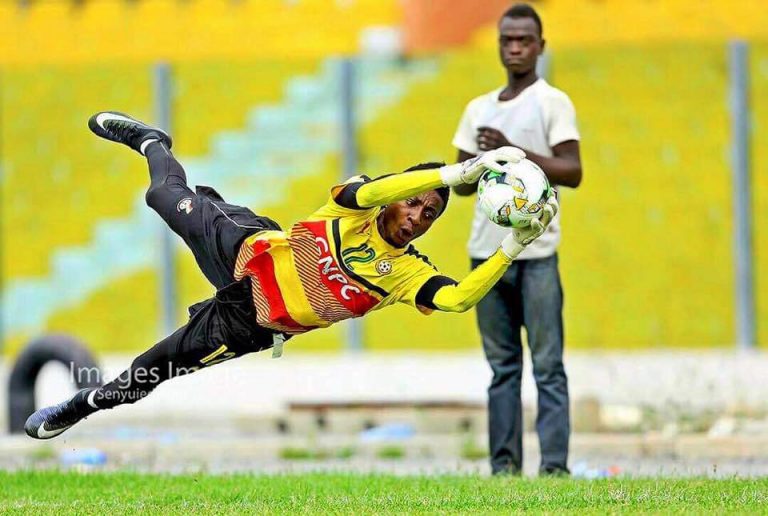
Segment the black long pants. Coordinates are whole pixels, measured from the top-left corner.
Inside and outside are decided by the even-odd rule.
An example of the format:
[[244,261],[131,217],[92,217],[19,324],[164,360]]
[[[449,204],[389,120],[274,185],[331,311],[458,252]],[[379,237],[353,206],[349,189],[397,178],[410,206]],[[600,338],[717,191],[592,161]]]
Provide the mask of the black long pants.
[[118,405],[134,402],[146,396],[163,381],[248,353],[262,350],[272,346],[273,333],[256,325],[250,280],[235,281],[233,274],[240,245],[247,236],[266,229],[280,229],[279,225],[269,218],[257,216],[247,208],[228,204],[210,187],[199,187],[193,192],[188,186],[184,169],[164,145],[158,142],[149,145],[146,152],[151,179],[151,183],[146,195],[146,202],[190,248],[201,270],[217,291],[214,297],[191,307],[189,322],[136,358],[127,370],[97,391],[93,400],[99,409],[113,408]]

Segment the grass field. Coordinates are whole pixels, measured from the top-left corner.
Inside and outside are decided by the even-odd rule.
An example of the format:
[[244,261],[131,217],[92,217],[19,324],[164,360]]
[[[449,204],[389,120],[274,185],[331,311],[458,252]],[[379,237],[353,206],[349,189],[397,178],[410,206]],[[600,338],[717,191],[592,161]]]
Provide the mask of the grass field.
[[168,514],[183,513],[304,513],[503,512],[522,511],[588,513],[597,514],[627,512],[702,513],[768,513],[768,479],[610,479],[593,481],[564,479],[513,479],[466,476],[404,477],[380,475],[312,474],[273,476],[254,476],[246,475],[216,476],[200,475],[166,476],[125,473],[85,474],[50,472],[0,473],[0,512],[59,513],[129,513],[148,512]]

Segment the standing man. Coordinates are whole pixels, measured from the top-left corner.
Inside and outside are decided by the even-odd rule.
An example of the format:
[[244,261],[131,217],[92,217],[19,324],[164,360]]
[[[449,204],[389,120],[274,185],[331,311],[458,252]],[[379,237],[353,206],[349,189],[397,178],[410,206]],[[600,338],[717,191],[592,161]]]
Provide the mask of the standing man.
[[[522,417],[521,382],[523,359],[521,328],[525,326],[538,392],[538,409],[536,426],[541,448],[540,475],[568,475],[567,463],[570,428],[567,379],[562,360],[563,354],[562,292],[558,268],[557,247],[560,240],[559,218],[555,218],[545,233],[525,250],[477,306],[477,316],[485,353],[493,372],[489,393],[489,433],[492,470],[494,474],[508,473],[519,474],[522,468]],[[504,13],[499,22],[499,55],[507,76],[506,85],[474,99],[467,106],[453,139],[460,161],[503,146],[513,145],[524,150],[529,158],[542,168],[553,185],[577,187],[582,179],[578,133],[573,105],[566,94],[550,85],[536,74],[536,64],[545,47],[541,20],[536,11],[528,4],[517,4]],[[476,207],[470,240],[468,246],[473,268],[492,255],[509,230],[496,226]],[[457,194],[467,196],[476,192],[476,184],[454,187]]]

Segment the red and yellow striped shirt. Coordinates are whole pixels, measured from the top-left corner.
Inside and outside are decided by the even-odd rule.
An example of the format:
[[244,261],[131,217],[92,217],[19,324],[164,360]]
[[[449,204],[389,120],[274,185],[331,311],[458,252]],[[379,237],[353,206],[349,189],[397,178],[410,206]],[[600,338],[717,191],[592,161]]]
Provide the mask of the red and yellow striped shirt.
[[398,302],[406,303],[416,307],[416,295],[427,280],[440,273],[412,247],[396,248],[385,241],[379,233],[376,221],[381,208],[359,209],[346,208],[335,202],[334,197],[344,185],[333,187],[329,201],[304,221],[296,223],[289,231],[263,231],[246,238],[240,250],[235,271],[235,279],[251,278],[257,322],[260,326],[291,335],[329,326],[338,321],[359,316]]

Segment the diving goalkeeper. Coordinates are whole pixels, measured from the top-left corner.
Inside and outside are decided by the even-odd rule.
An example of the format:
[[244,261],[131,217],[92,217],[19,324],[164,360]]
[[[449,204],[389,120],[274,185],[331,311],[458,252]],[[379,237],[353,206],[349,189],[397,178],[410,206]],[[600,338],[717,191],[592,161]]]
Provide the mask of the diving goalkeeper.
[[53,438],[94,412],[137,401],[150,393],[162,381],[253,352],[273,348],[273,356],[280,356],[285,339],[397,303],[406,303],[426,314],[436,310],[462,313],[475,305],[486,294],[524,247],[542,234],[559,207],[554,196],[528,228],[513,230],[495,254],[459,282],[441,274],[409,243],[427,232],[446,208],[450,186],[475,183],[486,169],[498,169],[502,162],[520,162],[526,155],[514,147],[504,147],[454,165],[429,164],[416,166],[403,173],[371,179],[360,175],[332,188],[328,203],[284,232],[277,223],[246,208],[229,204],[211,187],[189,188],[184,170],[171,153],[171,136],[119,112],[100,112],[89,119],[89,127],[97,136],[129,146],[147,158],[151,181],[145,200],[190,248],[202,272],[217,290],[214,297],[192,306],[188,323],[136,358],[128,369],[103,387],[84,389],[60,404],[38,410],[29,417],[24,428],[29,436],[40,439]]

